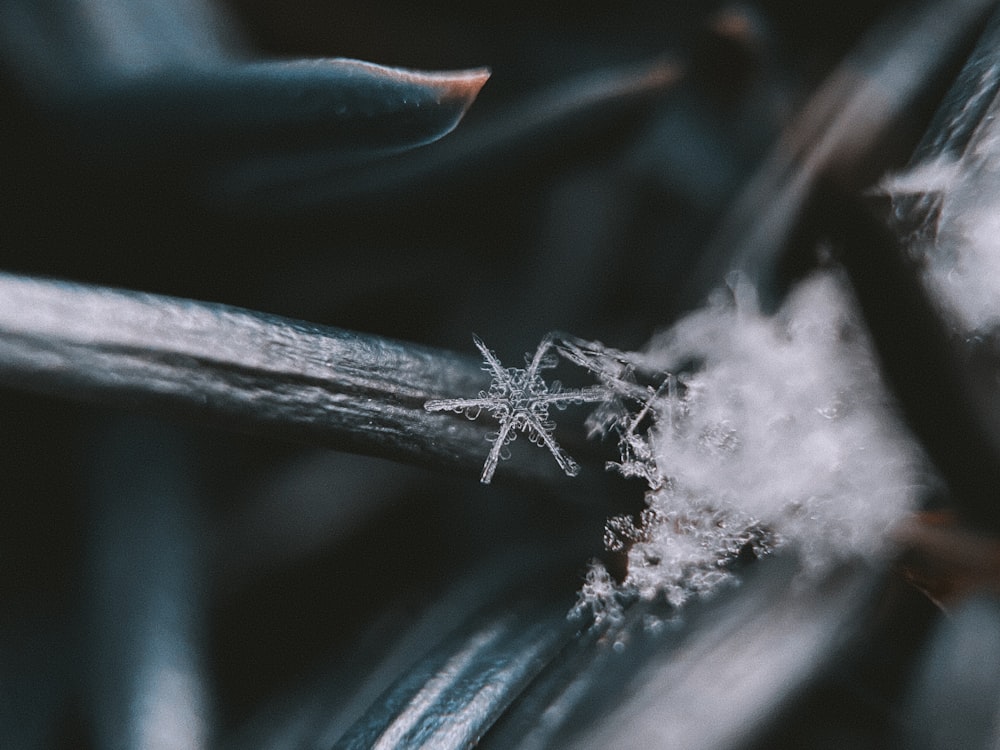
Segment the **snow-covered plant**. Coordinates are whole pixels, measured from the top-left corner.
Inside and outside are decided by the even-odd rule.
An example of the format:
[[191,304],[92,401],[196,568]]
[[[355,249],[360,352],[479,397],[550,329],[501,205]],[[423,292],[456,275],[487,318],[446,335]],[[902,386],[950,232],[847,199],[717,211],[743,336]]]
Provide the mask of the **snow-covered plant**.
[[[735,565],[742,559],[755,559],[785,545],[797,549],[808,570],[854,556],[873,558],[885,553],[887,533],[915,504],[929,477],[923,454],[904,429],[885,390],[865,332],[844,281],[834,272],[823,272],[800,284],[776,316],[760,313],[753,289],[742,282],[701,310],[692,313],[652,341],[644,352],[624,352],[567,335],[546,335],[523,369],[505,367],[477,336],[473,338],[493,382],[476,397],[428,401],[429,411],[451,410],[475,419],[485,410],[499,423],[481,478],[488,484],[516,433],[525,431],[533,442],[546,446],[566,473],[575,476],[579,465],[556,444],[548,408],[587,403],[596,404],[587,422],[591,436],[615,436],[621,456],[607,468],[647,482],[646,507],[638,516],[616,516],[607,520],[604,543],[609,550],[627,556],[627,576],[619,584],[595,561],[583,587],[580,603],[602,618],[614,615],[619,600],[661,598],[673,607],[730,579]],[[592,374],[598,385],[566,391],[557,381],[547,385],[540,373],[557,365],[557,354]]]
[[[647,478],[646,508],[638,518],[623,515],[609,519],[604,539],[608,549],[627,555],[627,578],[617,585],[595,561],[581,595],[581,604],[605,618],[621,598],[662,599],[675,606],[728,580],[738,560],[758,557],[784,546],[796,548],[807,567],[818,568],[852,556],[876,557],[886,552],[886,532],[914,506],[928,478],[924,456],[901,425],[883,385],[866,336],[845,285],[836,274],[828,271],[800,284],[775,317],[760,313],[753,290],[738,283],[733,299],[720,299],[688,316],[650,343],[645,352],[626,354],[581,341],[568,341],[572,359],[592,371],[613,395],[595,411],[594,428],[617,434],[622,457],[618,471]],[[635,373],[667,373],[658,385],[640,386]]]

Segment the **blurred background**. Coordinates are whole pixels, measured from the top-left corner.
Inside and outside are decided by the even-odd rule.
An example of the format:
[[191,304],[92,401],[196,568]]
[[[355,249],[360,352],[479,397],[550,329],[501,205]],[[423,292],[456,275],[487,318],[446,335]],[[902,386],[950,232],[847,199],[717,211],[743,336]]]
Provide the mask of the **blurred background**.
[[[8,0],[0,13],[0,269],[223,303],[472,354],[471,332],[479,334],[508,363],[517,364],[548,330],[563,330],[622,349],[635,349],[700,301],[728,270],[723,258],[714,277],[691,273],[728,209],[793,118],[874,22],[906,5],[887,2],[625,2],[602,7],[554,2],[493,5],[231,0],[223,3],[93,0]],[[472,479],[131,413],[128,402],[109,410],[5,388],[0,396],[0,746],[15,748],[330,747],[441,635],[486,607],[536,625],[564,623],[589,558],[603,554],[603,519],[641,506],[641,490],[627,485],[603,503],[581,505],[563,494],[481,487]],[[283,112],[265,96],[245,114],[233,101],[256,101],[260,61],[341,56],[425,71],[490,67],[492,75],[456,130],[436,143],[395,154],[346,158],[337,139],[306,121],[324,107],[302,94]],[[877,746],[898,728],[879,701],[852,734],[845,714],[804,735],[806,746]],[[911,591],[888,620],[907,622],[898,643],[922,638],[937,610]],[[313,706],[295,740],[273,739],[291,724],[295,706]],[[198,73],[224,68],[217,80]]]

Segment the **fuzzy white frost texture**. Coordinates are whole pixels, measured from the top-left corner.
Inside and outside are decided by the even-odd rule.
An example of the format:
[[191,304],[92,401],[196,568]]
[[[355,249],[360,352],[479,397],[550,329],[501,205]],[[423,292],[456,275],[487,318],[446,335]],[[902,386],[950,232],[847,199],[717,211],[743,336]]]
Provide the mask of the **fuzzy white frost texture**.
[[923,279],[934,298],[964,332],[985,331],[1000,326],[1000,306],[996,298],[996,290],[1000,284],[1000,139],[992,128],[987,128],[975,137],[961,156],[940,158],[912,167],[906,172],[884,181],[881,187],[898,202],[909,197],[919,200],[923,207],[936,202],[937,208],[929,212],[934,224],[912,249],[919,257],[924,268]]
[[656,401],[657,419],[646,435],[658,473],[665,481],[650,489],[641,524],[620,517],[609,520],[608,545],[628,548],[628,579],[616,587],[596,562],[581,593],[581,604],[591,607],[599,618],[613,612],[608,596],[662,597],[677,606],[693,595],[710,591],[732,576],[729,569],[741,550],[763,555],[780,546],[795,546],[807,567],[816,570],[853,556],[875,558],[887,552],[886,533],[915,506],[923,486],[932,479],[924,457],[895,414],[845,282],[834,272],[822,272],[799,284],[775,317],[760,314],[753,291],[745,285],[735,286],[735,300],[718,301],[686,317],[653,341],[639,358],[644,368],[672,372],[695,361],[675,398]]

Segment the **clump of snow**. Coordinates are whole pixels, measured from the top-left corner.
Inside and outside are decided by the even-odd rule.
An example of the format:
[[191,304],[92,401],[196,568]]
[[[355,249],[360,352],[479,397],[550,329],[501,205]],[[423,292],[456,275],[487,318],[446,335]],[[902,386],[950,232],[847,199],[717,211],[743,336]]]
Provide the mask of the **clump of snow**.
[[607,625],[612,626],[621,622],[624,616],[624,610],[619,599],[619,587],[604,566],[599,561],[594,561],[589,568],[579,595],[580,605],[574,610],[574,614],[586,609],[592,613],[594,624],[599,627]]
[[[997,301],[997,291],[1000,287],[1000,136],[988,129],[976,135],[960,156],[943,156],[914,167],[885,181],[881,187],[896,200],[898,210],[926,215],[933,225],[926,227],[910,250],[922,261],[925,284],[942,309],[952,316],[960,329],[968,333],[1000,327],[1000,306]],[[904,220],[912,221],[913,216],[904,216]]]
[[[760,313],[752,290],[737,284],[735,300],[721,300],[681,320],[634,358],[636,369],[676,373],[680,386],[644,405],[656,413],[644,436],[654,468],[645,467],[646,475],[660,477],[647,494],[647,509],[639,519],[616,517],[608,522],[606,542],[610,549],[627,550],[628,574],[615,595],[664,599],[675,606],[728,580],[737,560],[762,556],[783,545],[797,548],[807,567],[821,568],[852,556],[877,557],[887,551],[886,533],[914,507],[928,474],[923,456],[895,414],[845,283],[836,272],[823,272],[798,285],[776,317]],[[588,603],[608,594],[606,574],[597,569],[581,599]]]

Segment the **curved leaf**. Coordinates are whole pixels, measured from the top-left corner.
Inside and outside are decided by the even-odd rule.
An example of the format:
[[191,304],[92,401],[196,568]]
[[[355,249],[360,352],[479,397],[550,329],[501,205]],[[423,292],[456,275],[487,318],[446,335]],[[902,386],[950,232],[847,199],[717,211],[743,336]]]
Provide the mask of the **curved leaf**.
[[119,161],[132,170],[147,161],[156,166],[175,159],[201,165],[251,158],[261,164],[282,154],[300,158],[309,153],[327,163],[350,163],[424,144],[444,136],[455,127],[488,78],[490,72],[483,68],[452,72],[420,72],[340,58],[202,66],[194,69],[167,69],[136,78],[111,80],[94,91],[86,90],[59,103],[71,143],[75,140],[91,159]]

